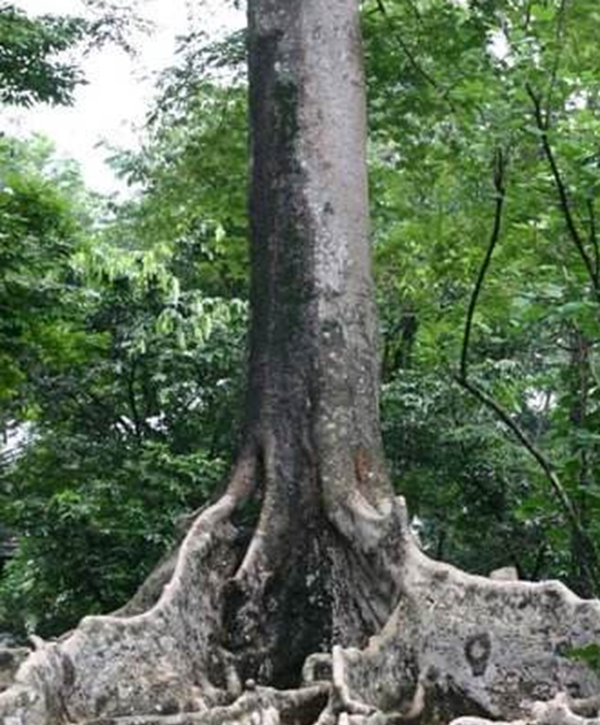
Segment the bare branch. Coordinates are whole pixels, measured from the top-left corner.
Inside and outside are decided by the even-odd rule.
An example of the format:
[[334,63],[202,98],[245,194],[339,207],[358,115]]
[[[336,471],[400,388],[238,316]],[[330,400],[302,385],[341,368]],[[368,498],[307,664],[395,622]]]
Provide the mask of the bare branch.
[[566,24],[566,14],[567,0],[561,0],[560,5],[557,11],[557,21],[555,39],[555,53],[546,98],[546,125],[548,126],[550,122],[552,109],[552,102],[554,93],[558,79],[558,74],[564,50],[564,45],[563,40]]
[[409,7],[418,21],[421,23],[423,22],[423,18],[421,12],[413,0],[406,0],[406,3]]
[[581,524],[577,511],[551,462],[546,456],[533,442],[513,418],[498,403],[495,399],[482,389],[469,381],[464,377],[458,376],[457,381],[460,385],[494,413],[504,424],[539,465],[543,471],[567,518],[573,533],[584,545],[585,557],[585,567],[591,582],[596,588],[600,583],[600,579],[598,571],[598,557],[595,545]]
[[600,251],[598,239],[594,199],[588,199],[587,204],[589,216],[589,235],[590,243],[593,249],[594,259],[594,269],[596,277],[600,279]]
[[494,184],[497,194],[493,228],[487,250],[478,275],[468,308],[462,347],[459,374],[456,378],[457,382],[497,416],[538,464],[544,473],[568,520],[572,531],[577,540],[584,544],[585,558],[584,564],[591,582],[597,587],[600,582],[597,549],[582,525],[576,508],[547,456],[539,449],[509,413],[487,392],[468,380],[469,347],[475,311],[492,258],[500,237],[505,197],[504,179],[505,175],[505,161],[503,153],[499,149],[496,154],[494,178]]
[[467,375],[469,347],[475,312],[486,276],[496,247],[500,237],[505,198],[504,178],[505,174],[505,159],[502,151],[498,148],[495,159],[494,184],[496,192],[496,202],[493,228],[490,240],[484,260],[480,269],[467,311],[460,364],[460,377],[466,379]]
[[573,211],[566,184],[560,170],[548,135],[549,125],[549,119],[545,119],[540,98],[528,83],[525,88],[533,104],[536,126],[539,132],[543,151],[550,167],[559,200],[559,205],[564,217],[569,235],[583,262],[591,281],[595,298],[600,301],[600,276],[587,250],[578,228]]

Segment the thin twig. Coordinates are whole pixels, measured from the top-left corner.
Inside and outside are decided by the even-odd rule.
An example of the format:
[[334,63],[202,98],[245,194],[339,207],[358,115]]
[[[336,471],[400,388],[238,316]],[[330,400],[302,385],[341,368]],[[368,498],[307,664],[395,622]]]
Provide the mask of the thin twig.
[[423,22],[423,17],[421,13],[421,12],[417,6],[413,1],[414,0],[406,0],[406,4],[409,6],[415,17],[421,25]]
[[557,11],[557,21],[555,41],[556,46],[553,64],[546,96],[546,125],[548,126],[550,122],[552,109],[552,101],[558,78],[558,73],[560,66],[564,49],[563,37],[566,24],[566,12],[567,0],[561,0],[560,5]]
[[505,425],[540,466],[550,484],[566,515],[575,536],[583,543],[587,561],[585,565],[594,587],[598,587],[600,583],[598,572],[598,559],[597,550],[594,543],[582,526],[576,509],[554,468],[551,462],[541,450],[532,442],[528,436],[513,418],[499,405],[495,399],[482,389],[461,375],[457,377],[457,382],[474,397],[491,410]]
[[589,216],[589,233],[590,243],[592,246],[594,254],[594,267],[596,278],[600,278],[600,251],[598,239],[594,199],[588,199],[587,204]]
[[575,528],[579,527],[578,517],[574,507],[557,475],[551,462],[533,443],[528,436],[509,413],[489,394],[468,380],[460,377],[457,382],[487,407],[494,412],[499,419],[506,425],[522,445],[538,463],[546,475],[562,505],[571,523]]
[[126,377],[127,397],[135,429],[135,433],[138,437],[142,437],[145,423],[139,413],[137,404],[135,387],[136,379],[137,362],[135,358],[133,358],[130,365],[129,372]]
[[532,13],[533,0],[528,0],[527,6],[526,8],[524,21],[523,26],[523,31],[528,31],[531,23]]
[[572,210],[567,187],[560,170],[548,134],[548,121],[544,119],[540,98],[534,91],[531,86],[527,83],[526,90],[533,103],[536,125],[539,132],[543,151],[551,170],[552,175],[559,199],[559,205],[564,217],[569,235],[581,258],[592,283],[594,295],[600,302],[600,276],[596,269],[595,265],[587,251]]
[[376,5],[378,10],[385,19],[394,38],[402,50],[413,69],[422,76],[424,80],[436,90],[448,104],[452,111],[456,110],[453,102],[449,95],[447,90],[440,86],[438,82],[417,60],[415,54],[400,34],[391,17],[388,12],[383,0],[376,0]]

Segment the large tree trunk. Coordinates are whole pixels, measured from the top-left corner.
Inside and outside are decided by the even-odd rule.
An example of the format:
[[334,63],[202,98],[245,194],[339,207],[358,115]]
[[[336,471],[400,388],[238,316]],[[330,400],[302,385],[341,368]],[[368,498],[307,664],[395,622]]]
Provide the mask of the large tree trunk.
[[196,517],[179,547],[165,560],[132,601],[113,616],[88,618],[63,641],[41,646],[18,671],[15,685],[0,697],[0,716],[4,725],[53,725],[70,721],[153,725],[312,723],[371,723],[425,716],[433,722],[464,714],[516,718],[525,712],[523,701],[577,686],[579,695],[592,695],[599,685],[598,676],[567,656],[569,648],[600,640],[600,606],[579,600],[559,585],[494,581],[470,576],[426,558],[412,539],[402,503],[394,499],[385,470],[378,424],[378,359],[368,237],[365,103],[357,0],[249,0],[252,153],[252,306],[251,348],[244,443],[224,495]]
[[[230,645],[256,652],[257,642],[268,640],[268,651],[280,647],[274,638],[284,635],[283,680],[297,678],[304,657],[336,640],[359,643],[384,624],[396,599],[393,585],[379,591],[375,584],[394,580],[380,576],[387,563],[367,552],[379,552],[391,509],[391,492],[384,468],[378,414],[377,330],[370,263],[365,145],[366,127],[363,71],[357,2],[320,0],[290,1],[254,0],[249,3],[250,98],[253,160],[251,197],[252,261],[250,363],[247,414],[248,443],[259,457],[261,509],[257,530],[235,580],[241,593]],[[261,649],[263,669],[272,660]],[[291,657],[289,632],[296,633]]]

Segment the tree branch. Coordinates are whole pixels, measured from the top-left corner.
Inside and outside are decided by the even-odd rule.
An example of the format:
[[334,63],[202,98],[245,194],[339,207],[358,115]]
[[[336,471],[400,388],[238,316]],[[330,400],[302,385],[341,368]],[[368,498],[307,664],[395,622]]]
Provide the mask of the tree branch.
[[536,94],[531,85],[527,83],[526,90],[533,104],[536,126],[540,134],[542,148],[550,168],[559,199],[559,205],[564,217],[569,235],[583,262],[592,283],[595,298],[600,302],[600,276],[586,249],[573,213],[566,184],[560,170],[548,135],[549,125],[549,119],[544,119],[541,101],[540,97]]
[[531,23],[533,0],[528,0],[525,12],[525,15],[523,25],[523,30],[528,31]]
[[408,5],[418,21],[421,25],[423,22],[423,17],[420,10],[419,9],[413,0],[406,0],[406,4]]
[[546,127],[550,123],[552,107],[552,101],[558,78],[558,74],[564,49],[563,39],[566,23],[566,8],[567,0],[561,0],[560,5],[557,11],[557,22],[555,38],[556,45],[554,59],[547,92],[546,97]]
[[493,229],[485,257],[479,272],[469,305],[466,318],[460,365],[460,377],[466,379],[467,375],[469,347],[475,312],[486,276],[496,247],[500,236],[505,198],[504,178],[505,174],[505,160],[502,150],[498,149],[495,158],[494,185],[496,192],[496,202]]
[[494,178],[494,184],[497,194],[493,228],[487,250],[478,275],[468,308],[462,347],[459,374],[455,377],[458,383],[499,418],[542,469],[568,520],[574,536],[583,544],[586,554],[585,568],[591,581],[596,588],[600,583],[597,550],[581,523],[577,510],[556,472],[551,462],[513,418],[495,399],[484,390],[468,380],[469,347],[475,311],[492,258],[500,237],[505,196],[504,178],[505,174],[505,161],[502,153],[499,149],[496,154]]
[[594,269],[596,278],[600,279],[600,250],[599,246],[596,221],[594,199],[588,199],[587,204],[589,216],[589,234],[590,244],[592,245],[594,256]]
[[447,90],[441,87],[437,80],[427,71],[423,67],[417,60],[415,55],[398,31],[393,22],[391,17],[388,12],[383,0],[376,0],[376,5],[378,10],[385,19],[394,38],[405,55],[413,69],[433,88],[437,91],[448,104],[452,111],[456,110],[453,102]]
[[485,391],[464,378],[459,377],[458,382],[468,391],[482,403],[496,414],[496,415],[510,430],[521,444],[539,464],[548,479],[572,525],[578,528],[579,524],[576,511],[556,473],[550,460],[536,447],[516,421],[500,405],[496,400]]
[[540,449],[536,446],[513,418],[499,405],[495,399],[482,389],[462,376],[457,376],[457,382],[496,415],[500,419],[538,464],[543,471],[566,516],[574,535],[585,546],[585,568],[594,587],[599,587],[600,579],[598,571],[598,557],[595,545],[581,524],[577,511],[555,470],[551,462]]
[[129,371],[126,377],[126,381],[127,395],[129,406],[131,412],[135,430],[135,433],[138,438],[142,438],[143,432],[144,422],[140,416],[137,404],[135,387],[136,377],[136,372],[137,364],[135,358],[131,360]]

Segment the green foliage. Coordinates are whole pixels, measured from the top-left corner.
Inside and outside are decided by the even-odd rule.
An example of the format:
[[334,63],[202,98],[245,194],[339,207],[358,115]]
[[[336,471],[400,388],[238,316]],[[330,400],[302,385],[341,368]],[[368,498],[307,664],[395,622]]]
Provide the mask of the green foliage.
[[2,138],[0,142],[0,306],[2,313],[0,321],[0,400],[4,408],[0,420],[14,413],[14,406],[26,407],[29,403],[25,389],[21,384],[27,379],[28,371],[45,359],[72,353],[76,342],[70,335],[69,304],[75,292],[70,278],[69,257],[80,242],[87,205],[76,168],[71,165],[53,166],[52,150],[46,141],[36,139],[28,143]]
[[[245,131],[241,94],[206,83],[197,108],[180,110],[167,90],[146,149],[137,157],[122,157],[119,162],[132,181],[145,186],[145,192],[116,210],[87,195],[75,165],[56,161],[46,140],[0,140],[0,425],[22,444],[0,456],[0,522],[18,537],[17,555],[5,568],[0,585],[0,626],[19,632],[57,633],[73,625],[84,613],[114,608],[130,595],[173,539],[177,516],[204,503],[222,477],[236,442],[236,413],[240,407],[247,306],[235,296],[245,288],[245,209],[243,185],[231,180],[228,200],[210,177],[233,160],[244,177]],[[76,68],[54,62],[54,53],[85,37],[96,43],[123,38],[131,20],[126,7],[95,0],[87,4],[97,14],[85,20],[32,19],[7,6],[1,19],[15,44],[2,43],[7,70],[1,81],[5,101],[27,105],[39,101],[67,102],[78,79]],[[220,140],[218,118],[211,113],[225,97],[238,112],[239,127],[237,148]],[[181,111],[180,127],[206,117],[195,133],[171,131],[171,123]],[[205,168],[195,168],[198,146],[205,149]],[[12,64],[32,70],[29,75],[12,73]],[[197,191],[189,185],[194,172]],[[173,169],[175,158],[185,163]]]
[[[115,155],[114,164],[129,181],[144,190],[139,198],[119,209],[116,231],[126,245],[154,245],[156,240],[173,251],[178,275],[192,287],[199,287],[209,294],[228,297],[246,296],[248,268],[247,240],[248,224],[246,206],[248,176],[247,129],[245,88],[234,72],[225,84],[218,80],[224,63],[234,63],[234,71],[239,61],[239,37],[215,46],[202,37],[193,36],[186,39],[180,63],[164,73],[157,105],[149,120],[146,143],[139,153]],[[187,262],[192,255],[195,265],[191,268]]]
[[135,444],[107,433],[105,440],[95,439],[88,435],[61,431],[60,436],[53,432],[41,433],[11,477],[12,501],[5,511],[6,520],[19,532],[18,555],[8,564],[0,589],[2,620],[6,626],[47,634],[63,631],[72,626],[85,614],[110,611],[125,601],[171,543],[175,518],[202,501],[224,473],[224,461],[203,451],[189,453],[173,450],[168,441],[147,439]]
[[85,81],[78,61],[72,52],[76,49],[81,53],[108,43],[116,44],[128,52],[134,52],[131,38],[137,33],[148,31],[147,23],[136,14],[127,0],[84,0],[85,12],[80,16],[41,15],[32,17],[11,3],[0,2],[0,103],[29,107],[37,103],[72,104],[74,90]]
[[0,586],[0,620],[13,630],[52,634],[71,626],[87,611],[107,611],[130,595],[172,539],[177,516],[204,503],[224,473],[236,440],[235,411],[240,409],[242,363],[247,305],[239,300],[205,296],[198,287],[194,270],[201,252],[185,245],[175,253],[167,243],[144,249],[121,248],[115,240],[119,223],[106,221],[96,230],[89,222],[89,204],[76,175],[56,166],[50,155],[22,145],[20,160],[6,177],[10,186],[3,214],[6,248],[3,280],[5,284],[2,350],[14,375],[2,377],[5,426],[26,431],[26,446],[0,466],[0,513],[2,522],[19,536],[18,555],[9,563]]
[[80,72],[75,64],[59,59],[56,55],[69,49],[83,38],[86,29],[83,19],[54,16],[43,16],[33,19],[12,4],[1,4],[0,9],[0,102],[28,106],[39,102],[70,103],[73,90],[82,80]]
[[[483,388],[551,461],[574,508],[579,523],[598,542],[597,456],[598,388],[595,376],[596,342],[599,336],[597,283],[598,251],[594,212],[598,194],[597,136],[598,124],[598,83],[590,71],[598,62],[598,49],[590,34],[590,18],[597,12],[593,3],[529,2],[460,3],[385,0],[366,4],[366,25],[372,128],[372,179],[377,263],[384,336],[384,408],[387,443],[400,488],[424,523],[424,539],[452,559],[484,573],[501,563],[502,553],[527,576],[562,576],[581,593],[590,594],[597,582],[587,569],[581,545],[545,474],[493,413],[451,386],[458,371],[467,306],[491,236],[496,202],[492,162],[499,148],[508,160],[505,207],[500,236],[475,314],[469,357],[471,379]],[[536,116],[536,101],[541,106],[542,128]],[[559,179],[548,156],[550,146]]]
[[572,648],[568,651],[567,656],[572,659],[582,662],[592,669],[595,672],[600,671],[600,646],[596,644],[592,644],[579,648]]

